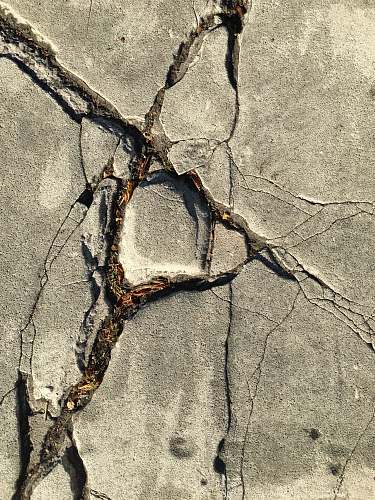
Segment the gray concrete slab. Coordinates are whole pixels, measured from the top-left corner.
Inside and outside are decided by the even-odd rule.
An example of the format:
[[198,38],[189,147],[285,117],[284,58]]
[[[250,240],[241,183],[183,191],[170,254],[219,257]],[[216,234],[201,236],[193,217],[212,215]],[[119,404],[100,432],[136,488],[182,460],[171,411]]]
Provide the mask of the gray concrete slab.
[[232,0],[159,2],[30,2],[13,0],[0,4],[0,134],[1,140],[0,215],[1,334],[0,371],[0,500],[84,499],[367,500],[374,498],[375,348],[373,128],[375,9],[367,0],[294,2]]

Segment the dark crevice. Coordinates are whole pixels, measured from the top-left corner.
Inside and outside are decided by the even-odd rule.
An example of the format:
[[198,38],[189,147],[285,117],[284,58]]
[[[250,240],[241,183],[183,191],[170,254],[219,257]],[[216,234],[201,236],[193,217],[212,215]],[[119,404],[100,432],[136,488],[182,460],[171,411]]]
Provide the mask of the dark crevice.
[[71,489],[73,496],[73,500],[88,500],[89,498],[87,473],[72,434],[72,431],[69,427],[67,434],[71,441],[71,446],[67,447],[65,455],[69,463],[70,467],[64,466],[64,459],[62,463],[70,478]]
[[230,385],[229,362],[230,339],[231,335],[233,316],[233,306],[232,308],[233,300],[233,286],[230,281],[228,288],[229,288],[229,308],[228,312],[229,316],[228,323],[228,328],[225,342],[224,365],[225,388],[226,390],[227,416],[227,434],[230,430],[232,421],[232,405]]
[[98,491],[93,489],[90,489],[90,493],[92,496],[101,500],[111,500],[111,498],[104,493]]
[[170,88],[183,78],[187,70],[187,63],[191,54],[191,50],[195,44],[198,44],[197,51],[198,51],[203,41],[203,37],[207,31],[214,27],[215,20],[213,15],[210,15],[205,18],[200,18],[198,23],[195,29],[191,31],[186,40],[180,43],[177,52],[174,56],[174,60],[169,69],[166,78],[165,89]]
[[25,63],[11,54],[5,54],[0,56],[5,58],[11,61],[16,64],[21,71],[29,76],[33,83],[37,85],[52,98],[61,109],[75,122],[80,123],[83,114],[79,113],[72,108],[60,94],[56,91],[47,83],[41,78],[37,74],[34,70]]
[[88,208],[90,208],[91,205],[93,201],[93,191],[90,185],[88,185],[85,190],[81,193],[77,200],[78,203],[80,203]]
[[278,264],[271,253],[267,250],[268,259],[264,253],[258,253],[254,256],[254,260],[261,262],[263,264],[274,273],[278,276],[286,280],[292,281],[296,281],[296,279],[293,275],[289,273]]
[[27,473],[33,448],[30,433],[30,424],[29,419],[32,414],[28,401],[27,378],[24,374],[19,373],[18,381],[16,387],[16,401],[17,399],[16,413],[18,425],[19,446],[20,466],[20,470],[18,479],[16,483],[15,492],[11,500],[22,500],[21,489],[27,478]]
[[83,121],[82,119],[80,123],[79,136],[79,152],[82,174],[84,177],[86,185],[86,189],[92,189],[92,187],[89,182],[88,179],[85,167],[84,159],[83,146],[82,148],[83,130]]
[[226,476],[226,465],[221,456],[224,450],[225,442],[224,437],[219,443],[217,450],[217,455],[214,460],[213,463],[213,467],[216,473]]
[[237,58],[238,34],[233,32],[227,26],[228,36],[228,46],[226,56],[226,60],[225,62],[229,81],[234,90],[237,92],[238,86],[238,60]]
[[223,476],[225,480],[225,486],[226,496],[227,498],[228,486],[227,469],[223,456],[225,453],[225,445],[226,439],[231,429],[232,423],[232,404],[230,382],[230,344],[233,315],[233,286],[231,281],[228,286],[229,290],[228,326],[224,348],[224,372],[225,392],[227,416],[227,420],[225,436],[221,440],[218,446],[218,452],[213,464],[215,471]]

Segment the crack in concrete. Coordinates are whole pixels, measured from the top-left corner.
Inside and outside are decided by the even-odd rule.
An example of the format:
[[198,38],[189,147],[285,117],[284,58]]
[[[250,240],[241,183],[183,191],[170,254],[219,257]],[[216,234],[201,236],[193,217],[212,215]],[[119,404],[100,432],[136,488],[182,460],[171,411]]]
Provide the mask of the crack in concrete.
[[90,489],[90,494],[96,498],[103,500],[111,500],[111,498],[105,494],[96,490],[92,489]]
[[[229,295],[228,326],[225,344],[224,369],[225,388],[227,408],[227,423],[226,436],[229,432],[232,424],[232,402],[230,385],[229,364],[229,343],[231,335],[232,329],[233,311],[232,307],[233,297],[233,288],[232,283],[229,283]],[[224,470],[225,492],[225,498],[228,498],[228,484],[227,469],[224,461]],[[223,439],[223,449],[225,446],[225,436]]]
[[251,395],[251,391],[249,381],[246,376],[245,379],[248,391],[251,407],[251,411],[249,412],[247,421],[243,440],[241,450],[240,471],[240,475],[242,490],[242,500],[245,500],[246,496],[246,486],[244,474],[245,451],[250,425],[251,418],[253,406],[253,401]]
[[349,201],[347,200],[336,200],[328,201],[316,200],[309,198],[309,197],[294,193],[288,190],[283,186],[275,181],[263,176],[252,174],[242,174],[244,178],[250,177],[256,179],[260,180],[265,181],[280,190],[288,194],[294,198],[302,201],[312,206],[322,206],[339,205],[363,204],[367,204],[374,205],[374,201],[372,200]]
[[[348,314],[349,308],[345,306],[345,302],[354,304],[360,306],[365,307],[364,305],[348,299],[340,294],[320,277],[314,274],[310,271],[304,268],[292,254],[279,247],[269,246],[269,250],[276,261],[287,273],[296,278],[305,297],[309,302],[332,315],[347,326],[354,332],[374,351],[373,338],[374,332],[363,314],[358,312],[352,312],[351,316]],[[310,297],[307,292],[303,288],[302,284],[309,279],[320,287],[324,293],[325,290],[329,296],[323,297]],[[293,258],[294,262],[294,268],[289,267],[277,250],[281,250],[286,254]],[[355,321],[356,316],[360,316],[362,320],[361,324]],[[340,305],[334,299],[336,298],[342,298]],[[328,307],[327,304],[332,304],[334,310]],[[367,328],[362,327],[364,324]]]
[[[251,424],[251,418],[253,414],[257,395],[262,374],[263,365],[265,360],[267,350],[270,337],[274,334],[277,329],[285,323],[292,313],[294,311],[297,300],[300,293],[300,289],[298,289],[291,306],[283,318],[279,322],[273,321],[276,325],[270,329],[266,336],[264,341],[260,360],[249,378],[246,378],[246,382],[249,395],[250,407],[248,415],[247,422],[242,443],[239,475],[241,480],[242,493],[241,494],[242,500],[245,500],[245,486],[246,488],[243,472],[245,448],[247,438]],[[257,374],[254,390],[252,394],[250,387],[250,383],[256,375]],[[231,432],[231,428],[229,426],[225,439],[227,440]]]
[[375,407],[374,405],[371,416],[364,428],[359,435],[355,443],[344,464],[341,472],[338,479],[338,483],[333,493],[333,500],[337,500],[338,496],[340,493],[344,480],[346,470],[354,455],[362,439],[368,430],[375,418]]
[[[84,220],[85,214],[80,221],[76,221],[69,216],[79,202],[77,199],[71,206],[56,232],[51,242],[43,263],[43,272],[39,280],[39,287],[28,318],[24,327],[20,331],[20,354],[18,368],[20,372],[27,373],[28,370],[32,372],[32,357],[34,349],[34,345],[37,333],[34,321],[34,316],[43,293],[43,292],[49,281],[49,273],[51,270],[52,266],[63,250],[74,233]],[[73,220],[76,224],[74,228],[69,232],[67,237],[63,241],[61,245],[56,245],[56,242],[64,229],[65,224],[69,220]],[[30,340],[24,338],[26,332],[31,324],[34,332]],[[31,355],[29,356],[24,354],[24,345],[29,343]],[[29,361],[27,362],[28,368],[22,367],[24,357],[29,358]],[[58,248],[57,252],[53,254],[53,249],[57,247]]]
[[[121,333],[125,320],[131,317],[144,302],[152,297],[164,292],[171,292],[180,287],[186,288],[193,285],[194,289],[199,288],[199,284],[209,288],[223,281],[232,279],[234,275],[230,273],[224,273],[218,278],[213,280],[198,278],[177,279],[174,284],[165,279],[159,279],[144,285],[128,289],[123,289],[124,275],[118,252],[125,207],[130,200],[135,189],[146,176],[153,153],[142,154],[138,157],[137,166],[133,169],[130,180],[124,182],[118,181],[118,191],[116,207],[112,220],[113,228],[113,238],[110,246],[111,250],[107,265],[108,269],[107,278],[108,291],[114,305],[110,314],[105,320],[95,339],[88,364],[79,383],[70,389],[60,415],[47,432],[41,452],[41,458],[37,464],[27,471],[27,475],[23,478],[20,490],[20,498],[25,499],[29,498],[35,486],[56,464],[64,445],[64,438],[72,421],[72,414],[85,407],[100,384],[110,361],[110,354],[113,347]],[[165,89],[161,89],[156,96],[154,103],[146,117],[144,135],[146,142],[154,124],[158,121],[161,110]],[[199,190],[200,184],[192,173],[188,178],[192,179],[193,183]],[[230,216],[219,213],[224,222],[229,224]]]
[[17,389],[17,385],[16,385],[10,389],[4,393],[4,394],[0,399],[0,409],[3,404],[8,396]]
[[88,15],[86,27],[86,39],[88,35],[89,27],[91,19],[92,12],[93,6],[93,0],[89,0],[90,2]]
[[29,419],[32,413],[29,403],[28,389],[27,384],[27,377],[19,371],[19,375],[16,387],[17,403],[17,410],[16,408],[19,433],[19,445],[20,467],[20,471],[16,486],[16,490],[11,500],[19,500],[22,498],[21,491],[23,484],[27,476],[27,471],[33,446],[30,435],[30,423]]
[[69,438],[71,443],[71,447],[66,449],[68,456],[70,462],[74,469],[75,473],[74,477],[70,473],[71,479],[71,486],[75,497],[74,500],[90,500],[90,494],[88,486],[88,474],[81,457],[80,456],[77,445],[74,438],[73,432],[73,428],[74,427],[70,426],[67,432]]
[[275,324],[278,323],[274,320],[273,320],[263,313],[258,312],[260,311],[255,311],[240,305],[236,303],[235,304],[233,300],[226,299],[217,294],[214,290],[215,289],[210,289],[211,293],[220,300],[229,304],[230,304],[230,307],[235,308],[241,310],[243,310],[255,315],[267,320],[268,321]]
[[[315,237],[323,234],[330,230],[335,224],[341,221],[348,220],[366,212],[359,210],[357,212],[351,215],[340,217],[339,217],[332,222],[323,230],[319,232],[317,232],[311,235],[306,238],[302,239],[302,241],[295,244],[289,246],[289,248],[294,248],[306,242]],[[299,237],[298,233],[296,233]]]
[[267,334],[264,341],[262,351],[261,358],[255,369],[250,377],[249,382],[253,379],[256,373],[258,373],[258,378],[257,376],[254,394],[252,397],[252,408],[251,413],[253,412],[253,408],[255,400],[258,390],[259,383],[262,375],[262,369],[263,365],[266,355],[269,340],[272,334],[281,326],[282,326],[292,313],[294,311],[296,302],[300,292],[299,288],[290,308],[286,314],[279,323],[276,324]]

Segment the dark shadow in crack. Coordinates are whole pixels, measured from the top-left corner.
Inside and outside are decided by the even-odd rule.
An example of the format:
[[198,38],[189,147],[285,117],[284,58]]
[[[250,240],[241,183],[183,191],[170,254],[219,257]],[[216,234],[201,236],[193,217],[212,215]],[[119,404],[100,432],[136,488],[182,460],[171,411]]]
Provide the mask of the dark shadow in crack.
[[88,208],[90,208],[91,205],[93,201],[93,191],[90,185],[88,185],[85,190],[81,193],[77,200],[78,203],[80,203]]
[[87,474],[85,469],[81,458],[77,450],[74,446],[69,446],[66,450],[65,454],[62,459],[62,464],[65,470],[70,478],[70,486],[73,497],[74,500],[82,500],[85,496],[85,492],[87,485]]
[[225,441],[224,437],[219,443],[217,450],[217,455],[214,460],[213,463],[213,467],[215,472],[222,475],[226,476],[226,465],[222,458],[220,456],[224,448]]
[[29,418],[31,415],[31,410],[28,402],[27,387],[27,378],[20,372],[16,387],[16,401],[17,399],[16,413],[18,424],[19,447],[20,459],[20,471],[18,479],[15,486],[16,490],[11,500],[21,500],[21,488],[26,479],[28,466],[30,461],[30,456],[33,448],[30,436],[30,427]]
[[292,281],[296,281],[296,278],[291,274],[290,274],[275,262],[275,260],[268,258],[263,254],[259,253],[258,253],[254,256],[254,260],[257,260],[264,264],[265,266],[276,274],[280,277],[284,279]]
[[33,82],[37,85],[45,92],[53,98],[53,99],[69,117],[73,120],[78,123],[80,122],[81,118],[80,114],[74,111],[73,108],[68,105],[62,96],[61,96],[55,91],[45,82],[29,67],[23,62],[9,55],[4,55],[0,57],[4,57],[16,64],[21,71],[28,75]]

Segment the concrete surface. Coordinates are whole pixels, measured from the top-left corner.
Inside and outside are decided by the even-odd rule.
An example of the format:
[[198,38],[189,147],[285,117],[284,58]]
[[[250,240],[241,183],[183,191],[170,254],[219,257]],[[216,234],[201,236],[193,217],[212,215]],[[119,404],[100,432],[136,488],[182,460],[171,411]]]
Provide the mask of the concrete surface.
[[372,500],[375,496],[375,402],[374,337],[375,323],[374,124],[375,8],[368,0],[336,1],[213,0],[168,2],[38,1],[11,0],[0,3],[1,215],[0,273],[2,278],[0,376],[0,500],[155,500],[215,499],[236,500]]

